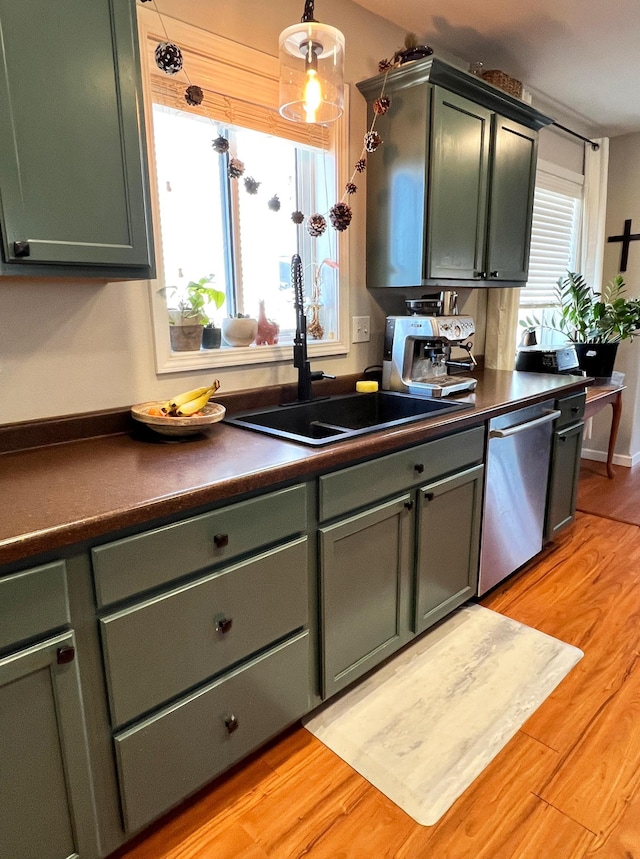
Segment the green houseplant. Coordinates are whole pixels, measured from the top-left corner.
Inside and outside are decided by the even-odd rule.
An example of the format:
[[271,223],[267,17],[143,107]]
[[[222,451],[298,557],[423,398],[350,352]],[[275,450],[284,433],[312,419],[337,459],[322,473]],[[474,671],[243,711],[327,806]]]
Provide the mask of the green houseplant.
[[640,299],[625,297],[626,285],[622,276],[618,275],[603,287],[602,293],[598,293],[587,283],[581,274],[568,271],[566,277],[558,279],[554,292],[557,305],[550,323],[542,323],[535,317],[528,317],[520,323],[529,331],[533,331],[536,327],[547,328],[558,332],[575,345],[580,366],[591,376],[602,377],[611,376],[619,342],[640,334]]
[[204,326],[215,326],[207,311],[212,304],[218,310],[225,301],[225,293],[210,285],[215,278],[212,274],[195,281],[191,281],[184,287],[169,286],[159,290],[167,300],[170,327],[171,347],[173,351],[198,351],[202,343]]

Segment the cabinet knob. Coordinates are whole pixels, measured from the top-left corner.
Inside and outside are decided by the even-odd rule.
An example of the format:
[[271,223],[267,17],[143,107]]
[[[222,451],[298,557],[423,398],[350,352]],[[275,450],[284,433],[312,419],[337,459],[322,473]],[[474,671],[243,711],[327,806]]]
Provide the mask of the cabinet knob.
[[13,248],[14,256],[19,257],[26,257],[30,256],[30,247],[29,242],[25,241],[13,241]]
[[499,277],[499,271],[495,270],[490,272],[490,277],[495,278]]
[[575,406],[571,407],[571,412],[575,414],[579,412],[580,411],[580,407],[578,406]]
[[229,534],[216,534],[213,539],[216,548],[222,548],[228,546],[229,542]]
[[472,275],[476,278],[482,279],[486,279],[487,274],[486,271],[474,271]]
[[420,463],[414,465],[414,469],[417,474],[422,474],[424,471],[424,464]]
[[227,617],[221,619],[216,622],[216,630],[218,633],[225,634],[231,630],[233,622],[233,618],[225,618]]
[[404,501],[404,506],[408,511],[412,510],[414,506],[414,502],[410,500],[405,502]]
[[75,648],[70,645],[58,647],[56,654],[56,658],[57,664],[62,665],[67,664],[73,661],[75,657]]
[[424,495],[424,499],[427,501],[432,501],[436,495],[432,492],[426,492]]
[[224,718],[224,723],[227,730],[230,735],[237,730],[239,726],[238,718],[232,714]]

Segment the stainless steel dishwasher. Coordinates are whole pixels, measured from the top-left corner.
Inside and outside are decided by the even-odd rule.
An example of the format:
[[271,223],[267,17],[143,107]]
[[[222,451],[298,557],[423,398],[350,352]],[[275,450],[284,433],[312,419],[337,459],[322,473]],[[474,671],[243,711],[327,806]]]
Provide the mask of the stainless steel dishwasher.
[[552,409],[555,403],[551,400],[502,415],[490,421],[485,483],[485,493],[481,545],[478,595],[482,595],[535,556],[542,548],[553,422],[562,412]]

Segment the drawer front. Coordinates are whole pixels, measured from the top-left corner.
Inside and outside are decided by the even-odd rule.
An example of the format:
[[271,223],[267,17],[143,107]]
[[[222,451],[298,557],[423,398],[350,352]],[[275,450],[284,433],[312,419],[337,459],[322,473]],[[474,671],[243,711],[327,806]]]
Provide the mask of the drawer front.
[[210,684],[188,698],[115,737],[115,746],[126,832],[131,833],[137,831],[306,713],[310,708],[308,632],[304,632],[228,676]]
[[103,607],[136,594],[161,586],[181,577],[230,560],[243,554],[280,541],[307,529],[306,485],[300,485],[235,504],[173,524],[97,547],[92,550],[92,557],[98,606]]
[[556,422],[556,430],[582,420],[584,418],[586,398],[586,394],[582,392],[577,394],[573,395],[557,400],[556,404],[556,408],[561,411],[561,415]]
[[460,469],[482,463],[484,448],[484,426],[468,430],[403,451],[385,456],[319,478],[319,520],[324,521],[378,501],[384,498]]
[[160,705],[218,674],[233,664],[306,625],[308,618],[308,590],[307,541],[305,537],[158,597],[100,620],[113,726],[119,726]]
[[25,640],[42,636],[57,628],[69,625],[70,619],[66,578],[66,569],[64,561],[58,561],[9,576],[0,580],[0,649],[5,649]]

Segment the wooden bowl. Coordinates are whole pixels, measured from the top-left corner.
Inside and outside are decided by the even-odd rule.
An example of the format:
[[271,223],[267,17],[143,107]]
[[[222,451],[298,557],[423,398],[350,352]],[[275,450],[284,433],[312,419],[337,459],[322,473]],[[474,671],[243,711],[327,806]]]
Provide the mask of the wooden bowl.
[[149,401],[131,407],[131,414],[134,419],[149,426],[154,431],[165,436],[184,436],[193,435],[201,432],[211,425],[222,420],[225,416],[226,410],[224,406],[210,401],[202,410],[202,414],[186,417],[174,417],[150,414],[148,410],[160,408],[165,401]]

